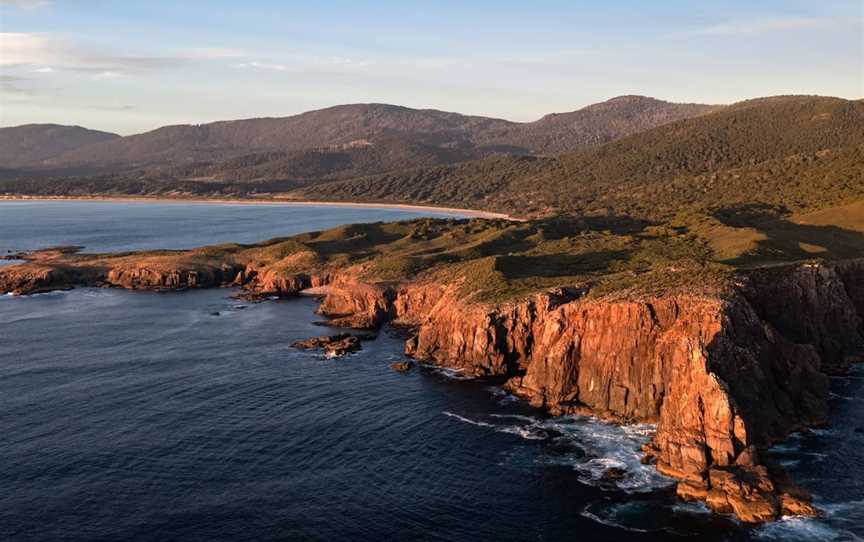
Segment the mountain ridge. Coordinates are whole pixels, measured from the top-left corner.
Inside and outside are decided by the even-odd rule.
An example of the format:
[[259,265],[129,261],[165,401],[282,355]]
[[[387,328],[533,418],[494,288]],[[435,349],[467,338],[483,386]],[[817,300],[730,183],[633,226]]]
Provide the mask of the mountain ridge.
[[[76,147],[29,164],[20,160],[11,165],[0,161],[0,166],[61,169],[66,168],[89,168],[93,171],[126,171],[143,168],[164,168],[206,163],[212,165],[244,155],[272,151],[305,151],[350,143],[362,139],[368,140],[401,138],[408,144],[432,145],[447,149],[458,149],[466,159],[479,158],[493,154],[546,154],[603,142],[665,122],[709,111],[717,106],[693,104],[679,104],[638,96],[625,96],[594,104],[575,111],[550,115],[529,123],[429,109],[418,109],[379,103],[339,105],[286,117],[269,117],[219,121],[199,125],[185,124],[166,126],[147,132]],[[621,108],[622,100],[628,105]]]

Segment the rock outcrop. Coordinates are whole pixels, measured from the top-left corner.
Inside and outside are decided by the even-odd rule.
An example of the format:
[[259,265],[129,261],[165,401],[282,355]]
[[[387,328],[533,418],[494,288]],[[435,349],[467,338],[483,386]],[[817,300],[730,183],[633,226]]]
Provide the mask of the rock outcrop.
[[806,492],[795,486],[779,466],[772,464],[765,449],[794,431],[827,422],[828,375],[841,370],[864,343],[860,313],[864,268],[858,261],[835,266],[821,265],[793,266],[744,275],[740,284],[722,296],[675,295],[640,299],[589,299],[578,289],[541,294],[519,302],[493,306],[465,303],[450,289],[440,285],[404,285],[395,290],[365,285],[361,288],[339,287],[321,303],[326,313],[337,314],[343,322],[378,323],[386,318],[415,327],[405,351],[413,357],[477,375],[509,376],[508,389],[553,413],[591,413],[611,420],[657,422],[657,432],[645,453],[661,472],[679,480],[678,492],[683,498],[703,500],[718,513],[733,513],[746,522],[766,521],[784,514],[816,514]]
[[[459,294],[457,284],[428,283],[367,284],[349,269],[304,272],[251,264],[210,266],[180,261],[171,265],[125,260],[110,266],[33,262],[0,270],[0,291],[26,293],[83,284],[153,289],[193,288],[235,284],[254,296],[293,296],[311,288],[323,294],[319,311],[335,325],[356,328],[375,328],[388,321],[412,329],[405,352],[415,358],[475,375],[507,377],[506,388],[554,414],[588,413],[612,420],[657,423],[656,433],[645,449],[645,461],[654,463],[659,471],[678,480],[678,494],[685,499],[700,499],[718,513],[732,513],[747,522],[768,521],[782,514],[816,514],[805,491],[797,487],[767,453],[768,447],[794,431],[828,421],[828,375],[841,372],[864,351],[864,260],[778,267],[740,274],[729,288],[715,295],[678,294],[592,298],[584,288],[558,289],[513,302],[494,304],[474,303]],[[346,353],[360,344],[356,336],[326,337],[308,345]]]
[[355,335],[345,333],[329,336],[321,336],[293,342],[291,346],[298,349],[319,349],[323,350],[326,357],[330,358],[341,357],[349,353],[355,352],[361,349],[361,340],[373,340],[375,336],[367,335]]

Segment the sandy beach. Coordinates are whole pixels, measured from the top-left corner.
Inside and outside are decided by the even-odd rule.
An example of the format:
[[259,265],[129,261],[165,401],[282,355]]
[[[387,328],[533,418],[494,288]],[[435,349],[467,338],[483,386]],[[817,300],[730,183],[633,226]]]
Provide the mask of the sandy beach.
[[316,201],[296,200],[264,199],[250,199],[234,198],[230,199],[198,198],[133,197],[72,196],[37,196],[15,195],[1,195],[0,201],[92,201],[138,203],[205,204],[223,204],[310,206],[393,209],[413,211],[427,211],[452,213],[471,218],[503,219],[517,221],[521,220],[502,213],[497,213],[470,209],[410,204]]

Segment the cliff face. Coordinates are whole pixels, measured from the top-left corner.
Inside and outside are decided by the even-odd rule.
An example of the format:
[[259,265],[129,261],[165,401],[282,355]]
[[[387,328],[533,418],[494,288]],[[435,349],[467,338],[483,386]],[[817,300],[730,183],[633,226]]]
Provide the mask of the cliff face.
[[32,263],[0,270],[0,290],[23,293],[80,284],[104,283],[118,287],[154,289],[240,285],[252,296],[288,296],[313,287],[324,296],[319,311],[338,325],[367,329],[390,321],[414,329],[405,351],[416,358],[471,374],[507,377],[506,388],[552,413],[589,413],[617,421],[644,421],[657,423],[656,435],[644,450],[660,471],[679,480],[678,492],[683,498],[704,500],[712,509],[750,521],[765,521],[786,514],[815,514],[806,493],[795,486],[764,450],[793,431],[827,421],[828,375],[842,370],[864,350],[864,259],[832,265],[791,266],[747,273],[723,296],[670,295],[634,299],[588,298],[582,289],[562,289],[510,303],[491,305],[469,303],[460,297],[455,286],[434,283],[370,284],[360,281],[353,270],[301,273],[270,267],[136,264],[128,261],[110,268],[63,266]]
[[726,297],[671,296],[636,300],[582,300],[579,291],[561,291],[498,307],[462,303],[452,290],[439,286],[404,286],[399,291],[337,288],[323,301],[327,311],[355,319],[360,313],[377,322],[388,312],[391,319],[417,327],[405,350],[414,357],[477,375],[509,376],[508,389],[553,413],[589,413],[612,419],[657,422],[657,433],[645,452],[661,472],[678,479],[682,498],[705,500],[715,512],[734,513],[744,521],[766,521],[784,514],[815,514],[808,498],[769,457],[764,449],[795,430],[827,422],[828,374],[842,370],[864,344],[861,311],[864,288],[864,264],[851,261],[834,267],[811,265],[752,273]]

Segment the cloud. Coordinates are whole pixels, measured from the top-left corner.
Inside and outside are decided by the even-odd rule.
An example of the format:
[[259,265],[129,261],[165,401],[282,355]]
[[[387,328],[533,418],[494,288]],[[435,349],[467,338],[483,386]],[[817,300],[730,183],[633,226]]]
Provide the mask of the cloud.
[[109,105],[84,105],[83,108],[95,110],[117,112],[127,111],[131,111],[137,109],[134,105],[119,105],[115,106]]
[[8,94],[23,94],[27,95],[34,94],[35,90],[27,85],[28,79],[16,76],[6,75],[0,75],[0,92]]
[[230,66],[237,69],[284,72],[319,71],[322,66],[344,70],[349,70],[357,68],[363,68],[370,65],[369,61],[340,56],[322,56],[314,55],[310,56],[302,55],[282,55],[288,57],[289,63],[260,61],[256,60],[232,64]]
[[95,81],[102,80],[108,80],[121,78],[125,75],[121,72],[111,71],[104,71],[97,73],[90,78]]
[[776,31],[810,29],[821,29],[836,26],[845,22],[839,19],[814,17],[812,18],[784,18],[741,20],[711,25],[683,32],[681,34],[688,35],[719,36],[762,33]]
[[160,56],[152,55],[107,54],[80,46],[67,39],[51,34],[29,33],[0,33],[0,66],[51,66],[70,70],[103,74],[101,78],[107,78],[106,73],[140,72],[183,67],[194,63],[220,59],[242,57],[243,53],[239,50],[220,48],[202,48],[183,50]]
[[222,59],[239,58],[247,56],[247,53],[242,50],[229,48],[194,48],[183,52],[182,54],[185,58],[194,59]]
[[240,69],[252,69],[272,71],[289,71],[289,66],[282,64],[261,62],[257,61],[251,61],[242,63],[234,64],[231,66]]
[[32,10],[47,7],[53,4],[53,2],[49,0],[0,0],[0,6],[9,6],[20,9],[27,10]]

